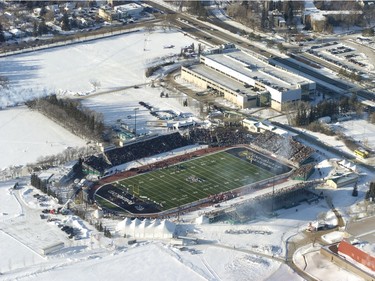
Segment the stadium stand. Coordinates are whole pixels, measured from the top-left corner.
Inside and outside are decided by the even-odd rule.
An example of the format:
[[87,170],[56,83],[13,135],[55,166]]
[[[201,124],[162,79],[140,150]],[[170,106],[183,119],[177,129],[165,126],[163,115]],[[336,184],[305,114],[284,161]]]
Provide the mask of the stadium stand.
[[181,147],[191,144],[177,132],[171,134],[165,135],[161,135],[154,138],[124,146],[123,147],[107,151],[105,155],[108,160],[113,166],[117,166],[128,162],[143,158],[162,153]]
[[188,134],[189,138],[192,143],[209,144],[215,146],[230,146],[240,144],[249,144],[253,138],[252,134],[245,128],[241,127],[218,127],[211,130],[207,129],[199,128],[194,128],[190,129]]
[[96,173],[102,175],[105,171],[107,169],[121,165],[125,163],[165,152],[188,145],[191,143],[185,138],[181,136],[179,132],[175,132],[170,134],[157,136],[153,138],[144,140],[126,145],[122,147],[113,149],[106,151],[101,156],[91,156],[85,159],[84,160],[84,166],[87,171]]
[[291,161],[297,164],[301,164],[311,156],[315,151],[315,150],[311,148],[306,146],[290,137],[284,137],[270,131],[266,131],[265,133],[259,134],[257,138],[251,143],[254,145],[260,147],[260,148],[283,158]]
[[84,172],[88,174],[93,174],[102,175],[105,171],[107,169],[111,167],[111,165],[105,161],[106,160],[102,157],[93,155],[84,159],[83,164],[82,162]]
[[207,144],[212,147],[224,147],[233,146],[241,144],[250,144],[263,150],[294,163],[300,165],[313,154],[315,150],[302,144],[290,137],[285,137],[269,131],[259,134],[255,134],[242,127],[229,126],[227,127],[220,127],[208,129],[194,127],[187,130],[183,137],[179,132],[174,132],[170,134],[156,136],[130,143],[122,147],[108,150],[99,156],[91,156],[85,159],[83,164],[87,172],[103,175],[105,171],[123,164],[136,160],[151,156],[196,143],[203,144]]
[[314,164],[311,163],[301,166],[294,171],[291,177],[294,179],[298,180],[302,180],[306,181],[314,171]]

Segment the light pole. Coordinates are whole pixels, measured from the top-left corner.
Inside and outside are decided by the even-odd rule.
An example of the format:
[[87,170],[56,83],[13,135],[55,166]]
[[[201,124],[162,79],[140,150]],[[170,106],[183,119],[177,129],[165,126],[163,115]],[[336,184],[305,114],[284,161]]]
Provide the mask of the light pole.
[[274,215],[274,202],[275,188],[275,178],[273,178],[273,182],[272,195],[272,214],[270,215]]
[[140,108],[134,108],[134,132],[135,136],[137,136],[136,127],[137,123],[136,122],[136,114],[139,109]]

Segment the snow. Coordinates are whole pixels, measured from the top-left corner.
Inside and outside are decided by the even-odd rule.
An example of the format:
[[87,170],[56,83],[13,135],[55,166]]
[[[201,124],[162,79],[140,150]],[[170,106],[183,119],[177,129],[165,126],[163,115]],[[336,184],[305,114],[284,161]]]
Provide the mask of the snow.
[[198,232],[195,236],[201,239],[216,241],[221,245],[232,245],[238,249],[251,249],[252,251],[266,254],[270,256],[277,256],[284,259],[286,253],[285,242],[288,237],[302,230],[306,229],[309,221],[315,220],[320,213],[326,211],[326,205],[324,201],[320,201],[318,205],[310,205],[304,203],[297,207],[297,212],[295,208],[284,210],[282,209],[277,211],[277,218],[271,218],[261,217],[258,219],[245,224],[235,225],[224,223],[209,224],[195,225]]
[[320,280],[332,281],[337,280],[342,280],[361,281],[364,279],[346,270],[332,262],[328,258],[324,256],[319,253],[320,247],[319,245],[313,245],[311,244],[299,249],[298,249],[293,258],[298,267],[305,268],[305,272],[311,276]]
[[[176,258],[168,253],[162,246],[153,244],[148,244],[134,248],[125,250],[109,255],[103,257],[99,255],[89,257],[85,260],[72,261],[67,264],[59,265],[54,268],[46,268],[34,273],[31,275],[23,278],[22,280],[76,280],[78,276],[87,280],[123,280],[125,276],[127,280],[145,280],[149,279],[156,280],[176,280],[183,281],[192,280],[197,281],[205,279],[188,267],[182,263]],[[9,277],[16,277],[16,274]]]
[[336,231],[329,233],[322,236],[322,239],[328,243],[329,244],[331,244],[339,242],[344,238],[345,234],[344,232],[339,231]]
[[11,165],[23,165],[35,162],[41,156],[57,154],[69,147],[85,146],[85,141],[74,135],[63,128],[57,125],[51,120],[35,111],[31,111],[23,105],[22,107],[8,108],[0,111],[0,126],[1,130],[0,149],[2,157],[0,159],[0,170]]
[[[134,129],[136,117],[137,133],[139,134],[150,133],[159,133],[167,131],[167,127],[162,127],[158,124],[162,123],[158,118],[151,115],[149,110],[139,104],[140,100],[146,102],[158,110],[172,110],[179,114],[180,113],[189,111],[195,115],[199,115],[199,107],[198,103],[182,94],[176,93],[157,87],[153,88],[149,86],[144,86],[138,89],[131,88],[120,92],[112,93],[91,97],[89,97],[83,101],[83,105],[103,114],[105,124],[115,124],[120,118],[124,124],[125,122],[131,130]],[[163,91],[169,94],[169,98],[161,98],[159,94]],[[187,98],[189,107],[183,107],[183,101]],[[138,108],[135,118],[135,108]],[[195,118],[191,119],[190,120],[199,120]]]
[[[180,53],[180,48],[198,42],[178,31],[169,31],[155,30],[150,33],[140,30],[132,33],[77,44],[13,56],[0,58],[0,62],[2,66],[0,74],[8,77],[12,86],[18,89],[29,88],[32,84],[34,89],[46,89],[51,92],[59,92],[63,94],[75,94],[84,95],[93,92],[92,80],[100,83],[100,91],[113,90],[119,87],[129,86],[150,81],[145,76],[145,68],[158,62]],[[166,50],[163,46],[168,42],[173,43],[175,48]]]
[[4,272],[9,270],[13,270],[25,267],[27,266],[39,264],[45,262],[45,259],[41,257],[41,256],[34,252],[24,245],[16,240],[11,236],[0,230],[0,246],[1,252],[4,258],[0,260],[0,272]]
[[365,145],[369,147],[370,149],[375,150],[375,125],[370,123],[366,120],[360,119],[354,119],[350,120],[341,122],[336,122],[338,123],[331,125],[334,127],[340,127],[345,135],[351,136],[354,140],[358,141]]

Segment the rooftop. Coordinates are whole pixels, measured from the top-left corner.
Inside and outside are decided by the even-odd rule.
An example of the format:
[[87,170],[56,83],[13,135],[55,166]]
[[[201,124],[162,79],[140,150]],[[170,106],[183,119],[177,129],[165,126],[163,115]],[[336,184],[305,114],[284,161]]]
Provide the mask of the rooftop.
[[204,56],[207,58],[219,64],[227,67],[241,74],[249,77],[275,89],[282,91],[282,92],[291,89],[296,89],[299,85],[310,81],[304,78],[278,69],[272,66],[266,62],[246,52],[236,49],[220,54],[211,54]]
[[236,80],[232,79],[227,76],[215,71],[208,67],[201,64],[197,65],[189,66],[189,70],[190,69],[206,78],[211,80],[219,84],[225,85],[225,87],[240,94],[248,96],[255,96],[259,93],[256,90],[251,87],[245,87],[243,83],[237,82]]

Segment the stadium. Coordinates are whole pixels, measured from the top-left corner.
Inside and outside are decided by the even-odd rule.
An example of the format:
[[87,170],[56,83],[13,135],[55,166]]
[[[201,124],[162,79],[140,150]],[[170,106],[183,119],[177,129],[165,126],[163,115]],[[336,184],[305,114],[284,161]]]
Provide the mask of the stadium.
[[[280,137],[269,133],[252,135],[246,130],[227,131],[231,129],[212,131],[194,128],[190,130],[188,135],[183,136],[178,133],[174,133],[140,141],[107,153],[96,164],[107,160],[105,166],[110,166],[113,171],[110,160],[118,166],[120,156],[126,161],[152,155],[154,148],[161,153],[177,147],[184,147],[192,143],[206,144],[205,148],[198,149],[175,156],[129,169],[124,172],[114,172],[110,175],[104,177],[94,189],[93,200],[105,210],[134,217],[161,217],[214,204],[258,190],[270,185],[288,179],[306,166],[297,167],[291,164],[298,154],[305,155],[297,160],[308,158],[313,151],[309,148],[293,140],[284,139],[280,142]],[[286,154],[285,143],[298,150],[288,149],[290,155]],[[265,150],[267,141],[271,144],[266,154]],[[124,151],[130,158],[120,155]],[[232,141],[237,139],[237,144]],[[141,147],[150,149],[138,149]],[[277,155],[277,149],[281,155]],[[236,138],[232,137],[237,134]]]

